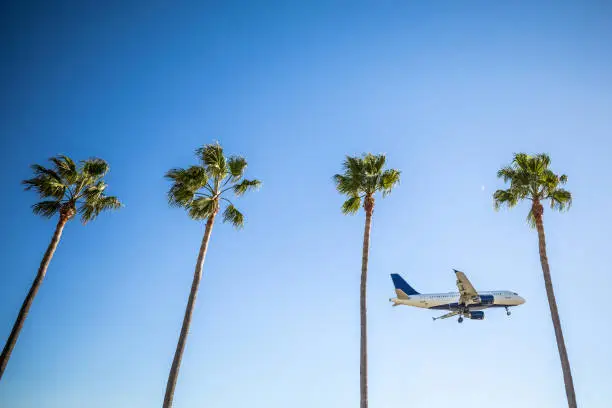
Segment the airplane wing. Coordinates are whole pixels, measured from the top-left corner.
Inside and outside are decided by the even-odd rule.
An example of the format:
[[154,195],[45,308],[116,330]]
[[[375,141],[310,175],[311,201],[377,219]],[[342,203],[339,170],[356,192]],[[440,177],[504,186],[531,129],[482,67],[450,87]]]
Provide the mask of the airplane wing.
[[461,313],[458,311],[453,311],[451,312],[446,314],[438,317],[432,317],[432,318],[434,321],[440,319],[444,319],[452,317]]
[[456,274],[457,278],[456,283],[460,293],[460,297],[459,302],[461,304],[467,305],[480,302],[480,298],[477,292],[468,279],[464,273],[456,270],[454,270]]

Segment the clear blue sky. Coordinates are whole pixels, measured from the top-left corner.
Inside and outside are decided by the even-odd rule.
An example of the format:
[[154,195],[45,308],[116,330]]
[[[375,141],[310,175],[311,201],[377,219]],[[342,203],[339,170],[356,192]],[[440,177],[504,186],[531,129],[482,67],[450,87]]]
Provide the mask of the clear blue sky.
[[[228,153],[244,154],[249,160],[248,175],[265,181],[262,190],[238,201],[248,220],[240,233],[223,224],[215,227],[176,393],[175,407],[258,408],[354,407],[358,405],[359,283],[363,214],[346,218],[339,210],[342,201],[331,181],[345,154],[387,152],[389,165],[402,170],[402,183],[387,199],[378,199],[373,222],[369,288],[370,406],[463,407],[494,403],[497,408],[526,407],[556,408],[565,405],[563,382],[539,264],[536,234],[525,225],[526,207],[494,213],[490,194],[501,185],[494,174],[517,151],[550,153],[553,170],[568,174],[575,205],[568,214],[545,213],[549,256],[579,403],[581,407],[604,408],[612,401],[612,326],[608,318],[612,285],[610,156],[612,151],[612,6],[601,1],[547,2],[240,2],[35,2],[17,1],[1,5],[0,124],[1,241],[0,300],[0,343],[5,341],[55,225],[30,214],[35,195],[22,191],[20,181],[30,175],[28,165],[62,152],[79,160],[96,155],[110,161],[109,189],[127,204],[120,212],[102,215],[91,225],[69,224],[20,337],[0,387],[0,406],[13,408],[160,407],[204,226],[166,205],[164,171],[191,164],[195,148],[218,138]],[[466,272],[478,290],[510,289],[528,299],[509,319],[502,311],[490,311],[483,322],[430,321],[436,312],[389,306],[394,292],[388,273],[400,273],[419,291],[454,291],[453,267]]]

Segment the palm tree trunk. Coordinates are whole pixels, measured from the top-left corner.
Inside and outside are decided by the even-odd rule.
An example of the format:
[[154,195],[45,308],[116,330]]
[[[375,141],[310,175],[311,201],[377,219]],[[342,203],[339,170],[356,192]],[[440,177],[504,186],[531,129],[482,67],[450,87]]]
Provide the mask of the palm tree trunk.
[[65,216],[60,216],[54,234],[41,262],[35,279],[23,303],[17,318],[0,357],[0,379],[1,379],[10,358],[13,349],[17,341],[19,335],[34,299],[42,283],[47,271],[50,262],[58,245],[65,225],[69,218]]
[[564,379],[566,394],[569,408],[577,408],[576,398],[574,388],[570,365],[564,340],[560,319],[555,297],[546,250],[545,236],[543,222],[543,208],[540,202],[534,202],[533,207],[533,211],[535,218],[539,241],[539,250],[546,291],[555,333]]
[[212,214],[208,219],[206,224],[205,233],[201,245],[198,257],[191,289],[184,317],[179,339],[175,353],[171,369],[169,375],[164,399],[163,408],[171,408],[178,375],[192,316],[199,286],[201,280],[203,267],[208,245],[216,214]]
[[371,225],[371,221],[374,205],[374,197],[366,197],[364,205],[366,214],[363,242],[361,279],[360,288],[360,324],[361,332],[360,355],[360,408],[368,408],[368,392],[367,369],[367,318],[366,295],[366,290],[369,250],[369,244]]

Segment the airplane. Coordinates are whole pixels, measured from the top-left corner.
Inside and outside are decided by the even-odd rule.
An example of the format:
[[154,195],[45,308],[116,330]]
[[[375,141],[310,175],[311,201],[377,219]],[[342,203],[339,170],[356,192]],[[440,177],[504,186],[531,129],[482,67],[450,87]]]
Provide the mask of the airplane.
[[477,292],[463,272],[453,269],[457,278],[456,282],[459,292],[422,294],[413,289],[399,274],[390,274],[398,297],[389,299],[393,304],[392,306],[404,305],[437,310],[446,310],[450,312],[432,320],[444,319],[459,315],[458,322],[462,323],[464,317],[474,320],[484,320],[484,314],[483,309],[504,307],[509,317],[511,313],[509,308],[525,303],[525,299],[514,292],[504,290],[498,291]]

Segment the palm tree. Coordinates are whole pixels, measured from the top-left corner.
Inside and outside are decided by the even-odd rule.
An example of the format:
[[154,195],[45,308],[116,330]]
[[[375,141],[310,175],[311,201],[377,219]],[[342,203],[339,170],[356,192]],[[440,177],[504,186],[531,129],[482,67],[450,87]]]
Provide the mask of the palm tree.
[[362,204],[366,214],[363,242],[360,293],[360,317],[361,333],[360,356],[360,408],[368,408],[367,371],[367,326],[366,303],[366,289],[371,221],[375,203],[375,193],[382,192],[384,198],[400,181],[400,171],[393,169],[383,170],[386,160],[385,155],[374,155],[369,153],[359,157],[353,157],[347,156],[343,164],[344,174],[335,174],[334,179],[338,193],[349,196],[342,206],[342,213],[347,214],[354,214],[358,211]]
[[216,143],[207,145],[196,150],[196,155],[200,161],[199,165],[195,165],[186,169],[180,168],[172,169],[166,173],[166,177],[173,183],[168,193],[169,205],[185,208],[192,219],[197,220],[206,220],[205,230],[196,264],[193,280],[179,338],[167,383],[163,407],[168,408],[172,406],[173,398],[179,370],[197,294],[202,275],[203,266],[212,229],[217,215],[221,208],[225,207],[223,214],[223,222],[228,222],[238,229],[242,228],[244,223],[244,217],[226,196],[228,192],[232,192],[239,197],[249,190],[258,189],[261,185],[260,180],[252,180],[242,179],[247,165],[245,158],[238,156],[225,157],[222,147]]
[[47,168],[37,164],[31,166],[35,177],[23,181],[26,190],[33,190],[38,193],[41,199],[46,199],[33,205],[32,209],[34,214],[49,218],[59,213],[59,217],[53,237],[44,255],[33,283],[23,303],[0,358],[0,379],[1,379],[33,301],[44,279],[50,262],[59,243],[64,227],[75,215],[79,214],[83,224],[93,220],[104,210],[119,209],[122,205],[116,197],[104,195],[107,186],[103,179],[109,169],[108,165],[103,159],[95,158],[82,161],[77,164],[67,156],[60,155],[49,159],[53,164],[52,168]]
[[560,187],[567,182],[567,176],[554,174],[549,168],[551,158],[545,154],[531,156],[524,153],[516,153],[511,165],[501,168],[498,172],[497,176],[506,182],[510,182],[510,187],[505,190],[497,190],[494,194],[494,202],[496,210],[504,205],[510,208],[514,207],[521,201],[527,199],[531,201],[531,207],[527,217],[527,221],[531,227],[537,229],[539,241],[539,251],[545,286],[562,367],[568,404],[570,408],[576,408],[577,406],[570,365],[566,349],[558,310],[555,298],[547,255],[543,219],[544,208],[541,202],[549,200],[551,209],[561,211],[569,209],[572,202],[571,193]]

